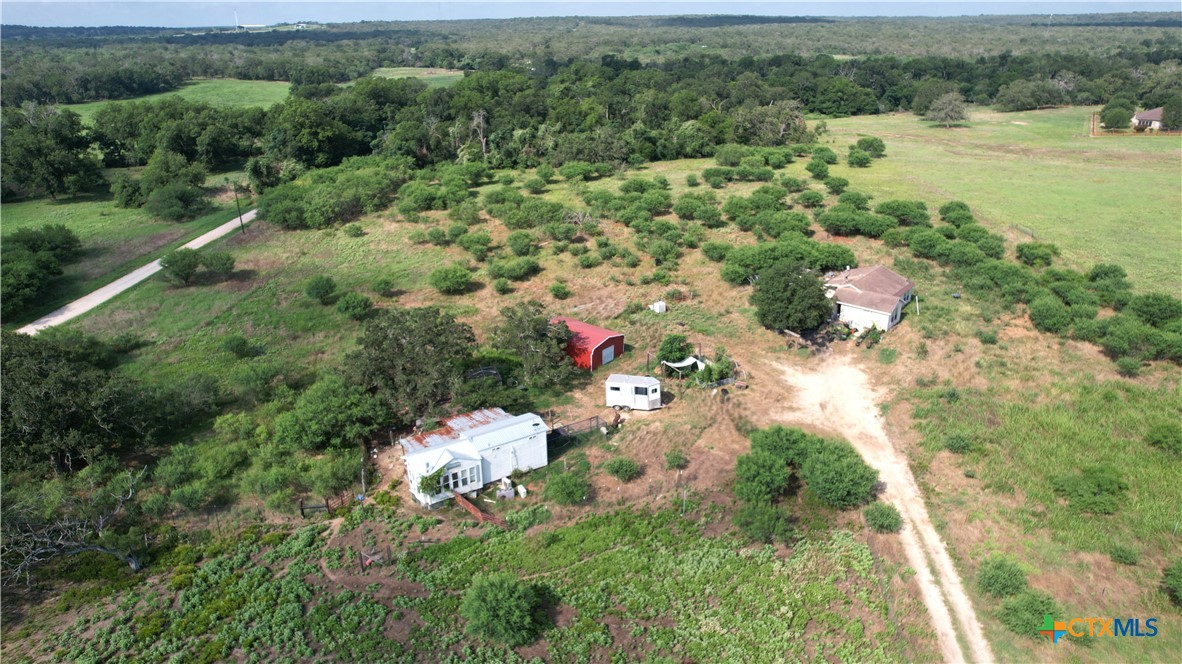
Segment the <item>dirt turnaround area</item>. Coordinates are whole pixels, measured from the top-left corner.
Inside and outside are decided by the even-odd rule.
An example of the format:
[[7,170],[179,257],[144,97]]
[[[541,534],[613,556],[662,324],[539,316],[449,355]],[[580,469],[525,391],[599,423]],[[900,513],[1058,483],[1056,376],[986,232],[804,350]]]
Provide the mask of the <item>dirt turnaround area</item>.
[[[905,454],[894,446],[886,434],[878,409],[879,395],[870,385],[865,372],[853,365],[849,356],[833,353],[808,370],[781,363],[779,368],[792,393],[785,403],[794,404],[779,413],[777,418],[786,424],[802,425],[821,434],[829,433],[849,440],[867,462],[879,472],[883,486],[882,499],[897,508],[905,521],[900,537],[908,562],[914,570],[938,640],[943,659],[948,662],[992,662],[994,658],[971,603],[945,546],[931,522],[920,491],[910,470]],[[958,637],[957,626],[968,650],[966,654]]]

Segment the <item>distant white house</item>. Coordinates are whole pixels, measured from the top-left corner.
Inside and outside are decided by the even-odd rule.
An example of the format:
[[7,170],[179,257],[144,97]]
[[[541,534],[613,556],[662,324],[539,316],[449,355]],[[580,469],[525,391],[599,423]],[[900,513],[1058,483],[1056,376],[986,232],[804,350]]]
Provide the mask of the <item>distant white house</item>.
[[882,266],[848,269],[827,278],[825,285],[827,295],[837,303],[837,317],[859,331],[874,326],[886,332],[900,321],[903,308],[912,299],[913,283],[889,269]]
[[647,411],[662,408],[660,383],[658,379],[647,376],[640,376],[611,374],[605,382],[605,395],[606,405],[618,409],[631,409]]
[[[416,500],[426,508],[452,497],[452,492],[468,493],[509,476],[516,470],[530,470],[548,465],[547,428],[541,417],[531,413],[513,416],[498,407],[454,416],[442,420],[437,428],[401,439],[409,488]],[[437,491],[430,493],[420,491],[420,480],[442,470]]]
[[1131,121],[1132,128],[1137,131],[1143,131],[1147,130],[1156,131],[1161,131],[1164,107],[1157,107],[1157,108],[1145,110],[1134,115]]

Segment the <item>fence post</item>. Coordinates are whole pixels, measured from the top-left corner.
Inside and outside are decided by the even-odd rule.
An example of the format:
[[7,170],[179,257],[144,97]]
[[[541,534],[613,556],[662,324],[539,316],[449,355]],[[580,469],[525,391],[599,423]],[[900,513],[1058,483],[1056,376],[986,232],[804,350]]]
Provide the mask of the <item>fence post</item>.
[[301,497],[299,500],[299,509],[301,517],[301,518],[305,518],[304,503],[304,499]]

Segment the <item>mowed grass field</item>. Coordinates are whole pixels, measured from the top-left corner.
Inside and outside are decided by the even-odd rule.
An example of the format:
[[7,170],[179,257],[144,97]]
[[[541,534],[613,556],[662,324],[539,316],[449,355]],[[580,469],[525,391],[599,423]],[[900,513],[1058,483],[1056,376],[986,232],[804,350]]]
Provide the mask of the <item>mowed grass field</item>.
[[236,216],[234,205],[215,202],[209,213],[189,222],[175,223],[154,219],[142,209],[127,209],[116,206],[108,195],[93,195],[58,201],[39,199],[7,203],[0,206],[0,229],[5,236],[21,227],[38,228],[46,224],[62,224],[74,231],[82,242],[82,254],[79,260],[63,266],[64,272],[40,303],[23,314],[4,320],[5,325],[22,325],[56,309],[120,277]]
[[[1144,136],[1089,138],[1088,124],[1093,109],[1078,107],[1017,113],[1001,113],[975,108],[966,127],[947,129],[927,123],[909,113],[828,120],[831,133],[824,137],[843,158],[848,145],[863,135],[878,136],[886,142],[888,156],[867,169],[832,168],[830,173],[850,178],[853,189],[873,194],[877,200],[910,197],[927,201],[930,209],[949,200],[964,200],[986,226],[1002,232],[1017,224],[1032,230],[1039,240],[1058,244],[1066,264],[1085,269],[1098,262],[1122,264],[1139,290],[1182,292],[1182,138]],[[1030,238],[1015,230],[1007,235],[1017,242]]]
[[97,112],[108,105],[124,103],[128,101],[156,101],[171,95],[178,95],[188,100],[223,106],[248,106],[268,107],[285,99],[290,88],[290,84],[286,82],[227,79],[200,79],[188,82],[176,91],[140,97],[133,100],[111,100],[61,106],[79,114],[85,123],[89,123]]
[[414,78],[422,80],[432,87],[448,87],[464,77],[463,71],[450,69],[436,68],[393,67],[375,69],[371,75],[384,78]]

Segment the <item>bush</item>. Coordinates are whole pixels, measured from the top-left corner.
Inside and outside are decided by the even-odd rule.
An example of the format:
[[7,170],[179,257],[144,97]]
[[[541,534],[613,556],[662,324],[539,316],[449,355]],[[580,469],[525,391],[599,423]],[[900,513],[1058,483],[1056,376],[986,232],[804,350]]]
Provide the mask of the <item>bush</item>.
[[1063,302],[1053,295],[1046,295],[1037,299],[1030,304],[1030,318],[1035,327],[1041,331],[1055,333],[1063,332],[1071,324],[1072,318],[1067,306]]
[[1134,296],[1125,309],[1153,327],[1160,328],[1173,321],[1182,318],[1182,300],[1165,293],[1150,293]]
[[536,177],[527,179],[523,184],[523,187],[531,194],[537,195],[542,194],[545,190],[547,185],[546,181],[541,178]]
[[514,259],[497,261],[488,266],[488,275],[494,279],[505,278],[515,281],[523,281],[537,273],[541,269],[538,261],[531,257],[523,257]]
[[1056,494],[1067,499],[1071,508],[1081,512],[1100,514],[1111,514],[1116,511],[1120,499],[1129,486],[1123,480],[1118,470],[1111,466],[1091,466],[1081,469],[1079,473],[1054,477],[1050,481]]
[[255,348],[245,336],[237,334],[232,334],[224,338],[221,345],[223,350],[232,354],[241,359],[253,356],[257,354]]
[[1182,454],[1182,425],[1172,422],[1153,424],[1145,438],[1145,442],[1154,447],[1176,454]]
[[493,281],[492,286],[494,290],[497,294],[504,295],[512,292],[513,288],[510,281],[505,278],[498,278]]
[[973,440],[969,437],[963,434],[950,434],[944,437],[944,447],[955,454],[965,454],[971,452],[975,447]]
[[770,503],[788,488],[789,470],[785,460],[765,451],[753,451],[749,454],[741,455],[737,458],[735,494],[739,499],[749,503]]
[[710,260],[716,262],[723,262],[733,247],[728,243],[720,241],[711,241],[703,244],[701,247],[703,254]]
[[235,260],[233,256],[226,252],[209,252],[201,255],[201,265],[207,270],[221,279],[225,279],[233,272],[235,265]]
[[367,297],[355,292],[347,292],[338,301],[336,305],[337,311],[355,320],[361,320],[368,315],[373,306],[372,301]]
[[549,292],[555,299],[564,300],[572,296],[573,292],[562,282],[555,282],[548,288]]
[[629,482],[640,477],[642,470],[641,466],[636,462],[630,459],[622,457],[617,457],[609,460],[603,464],[604,471],[623,482]]
[[177,283],[184,285],[190,284],[196,275],[202,263],[202,255],[194,249],[181,248],[164,255],[160,260],[160,264],[167,277]]
[[822,161],[826,164],[831,165],[836,164],[838,160],[837,154],[830,148],[825,146],[817,146],[812,150],[813,159]]
[[1060,255],[1060,251],[1056,245],[1048,243],[1031,242],[1029,243],[1021,243],[1016,246],[1017,259],[1021,262],[1032,267],[1047,267],[1051,265],[1054,258]]
[[740,506],[734,517],[734,524],[750,541],[768,544],[776,541],[785,542],[791,541],[793,535],[792,518],[786,510],[767,503],[747,503]]
[[903,525],[902,517],[896,508],[885,503],[875,502],[867,506],[863,511],[863,515],[869,527],[877,533],[896,533],[900,531]]
[[677,470],[686,468],[689,462],[688,457],[682,452],[678,450],[670,450],[664,454],[667,470]]
[[862,150],[856,149],[851,149],[847,158],[847,162],[851,167],[864,168],[870,166],[872,159],[869,154]]
[[524,531],[533,526],[541,524],[550,520],[552,516],[550,510],[544,505],[539,504],[510,512],[505,515],[505,520],[510,526],[516,530]]
[[160,219],[177,222],[193,218],[205,210],[207,203],[203,192],[200,188],[181,183],[172,183],[150,193],[147,198],[143,208],[151,215]]
[[467,590],[460,606],[460,614],[467,622],[467,631],[476,636],[501,642],[510,646],[521,646],[534,642],[546,623],[544,609],[538,592],[530,585],[507,574],[496,574],[485,577],[477,577]]
[[1163,578],[1163,588],[1175,604],[1182,606],[1182,559],[1177,559],[1170,564],[1164,571]]
[[1122,376],[1130,378],[1139,376],[1141,367],[1141,361],[1132,357],[1121,357],[1116,362],[1117,371]]
[[822,205],[824,201],[824,195],[816,191],[809,190],[799,193],[796,199],[797,203],[806,208],[816,208]]
[[358,224],[355,223],[346,225],[343,229],[344,233],[349,237],[357,238],[358,237],[362,237],[365,233],[363,228]]
[[1133,566],[1139,562],[1139,552],[1135,549],[1121,545],[1114,545],[1110,551],[1110,556],[1113,561],[1119,564]]
[[880,158],[885,156],[885,144],[880,138],[874,137],[862,137],[856,143],[856,148],[865,152],[874,158]]
[[543,498],[561,505],[573,505],[581,503],[589,499],[591,492],[591,485],[582,477],[572,472],[564,472],[553,476],[547,482],[543,492]]
[[978,571],[978,585],[982,593],[999,598],[1011,596],[1026,590],[1028,584],[1025,573],[1017,564],[1007,558],[999,557],[993,557],[983,561]]
[[1051,596],[1041,591],[1028,589],[1018,594],[1010,597],[1003,602],[998,612],[998,620],[1013,633],[1031,638],[1036,638],[1040,636],[1039,632],[1043,624],[1043,617],[1049,614],[1053,616],[1061,614],[1057,604]]
[[322,304],[326,305],[330,303],[337,288],[335,281],[330,277],[322,275],[313,278],[308,283],[305,289],[305,294]]
[[851,206],[858,210],[867,210],[871,198],[869,195],[854,191],[845,191],[838,198],[839,203]]
[[830,177],[824,180],[824,184],[829,192],[834,195],[839,195],[844,192],[849,185],[849,180],[842,177]]
[[686,183],[688,187],[699,187],[700,183],[698,176],[692,173],[686,175]]
[[865,503],[872,499],[878,479],[878,472],[866,464],[859,454],[847,443],[834,443],[811,453],[799,469],[801,478],[815,495],[825,504],[838,509],[849,509]]
[[805,168],[815,179],[822,181],[829,177],[829,172],[828,165],[823,161],[815,158],[807,164]]
[[443,294],[454,295],[461,294],[467,291],[471,284],[471,276],[467,268],[461,265],[454,265],[438,268],[430,273],[428,280],[431,286]]
[[587,253],[580,256],[578,260],[580,267],[586,269],[597,267],[603,263],[602,259],[598,253]]

